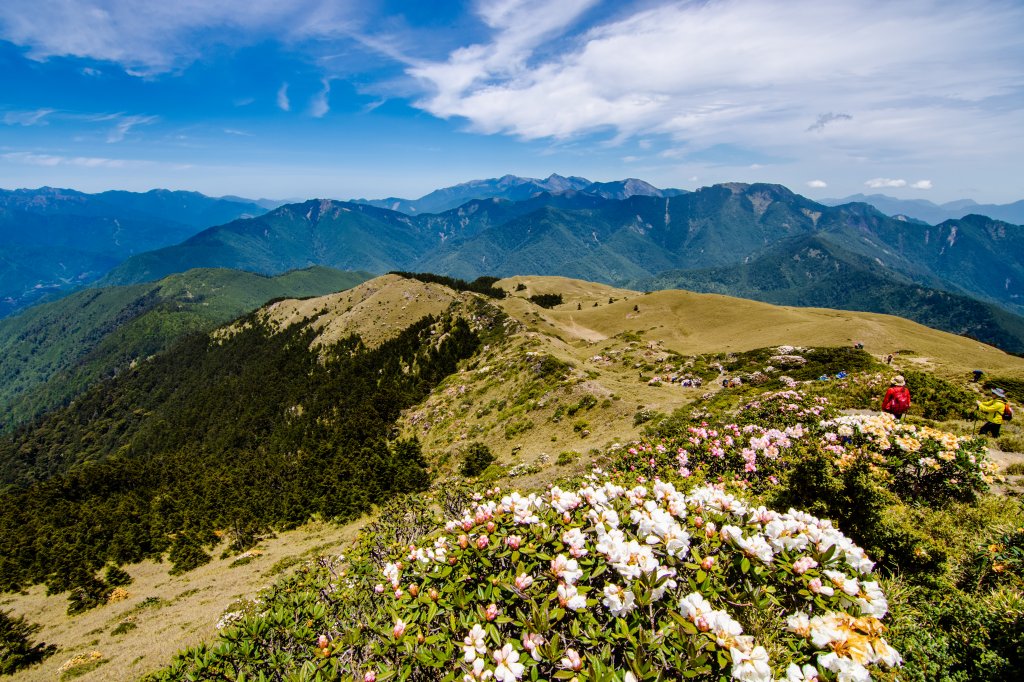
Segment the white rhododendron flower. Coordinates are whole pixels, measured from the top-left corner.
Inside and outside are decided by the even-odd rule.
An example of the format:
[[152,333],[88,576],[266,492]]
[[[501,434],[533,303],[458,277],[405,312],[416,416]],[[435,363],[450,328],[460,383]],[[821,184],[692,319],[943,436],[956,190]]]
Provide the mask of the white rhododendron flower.
[[[706,485],[681,493],[672,483],[653,478],[646,484],[628,488],[611,483],[606,474],[594,472],[577,491],[553,487],[544,496],[488,491],[439,536],[404,548],[411,564],[386,563],[382,576],[394,589],[394,600],[387,591],[373,598],[393,601],[396,640],[414,623],[418,640],[443,633],[452,611],[425,622],[425,602],[444,607],[459,589],[470,621],[456,636],[461,655],[456,676],[467,682],[514,682],[537,675],[549,677],[558,669],[589,676],[589,658],[581,655],[574,628],[591,628],[586,637],[602,637],[601,629],[680,628],[678,617],[690,622],[682,629],[683,639],[700,638],[699,651],[706,648],[734,680],[767,681],[778,678],[811,682],[823,671],[832,679],[859,680],[875,666],[900,666],[902,657],[880,637],[889,604],[877,581],[872,579],[873,563],[862,550],[828,521],[792,509],[784,513],[749,504],[720,486]],[[767,649],[755,639],[759,631],[743,632],[734,601],[722,597],[714,583],[729,575],[743,557],[743,579],[793,601],[794,610],[777,625],[781,640],[789,646],[794,665],[774,670]],[[732,429],[721,431],[701,426],[692,438],[739,439],[750,432],[764,448],[784,448],[804,435],[801,430]],[[531,617],[523,604],[561,609],[538,633],[512,629]],[[695,582],[694,563],[705,575]],[[684,650],[672,654],[685,666]],[[508,642],[490,650],[487,641]],[[557,638],[561,650],[556,655],[551,645]],[[600,607],[589,610],[587,595]]]
[[524,665],[518,662],[520,654],[512,648],[511,644],[505,644],[502,648],[493,652],[493,656],[496,666],[494,673],[494,678],[500,682],[512,682],[521,678],[525,669]]
[[464,639],[464,643],[462,648],[465,662],[472,663],[479,656],[485,655],[487,651],[485,640],[487,635],[480,624],[475,624]]
[[633,592],[617,585],[609,584],[604,587],[604,598],[602,602],[614,616],[618,617],[629,613],[635,606],[635,596]]

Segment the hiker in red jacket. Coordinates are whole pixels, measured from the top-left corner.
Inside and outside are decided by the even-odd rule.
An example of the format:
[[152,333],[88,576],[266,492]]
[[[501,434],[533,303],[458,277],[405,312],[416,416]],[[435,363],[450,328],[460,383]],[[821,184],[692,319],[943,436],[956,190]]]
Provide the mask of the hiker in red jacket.
[[905,384],[905,378],[901,375],[897,375],[892,379],[892,384],[885,394],[882,404],[882,410],[891,414],[898,420],[902,420],[905,413],[909,410],[911,403],[910,393]]

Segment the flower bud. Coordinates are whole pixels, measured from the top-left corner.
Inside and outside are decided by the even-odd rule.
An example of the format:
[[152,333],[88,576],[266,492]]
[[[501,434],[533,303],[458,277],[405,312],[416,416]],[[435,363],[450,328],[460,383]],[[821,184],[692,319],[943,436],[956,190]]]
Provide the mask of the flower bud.
[[711,570],[715,563],[715,558],[712,556],[707,556],[702,560],[701,565],[702,569],[706,571]]

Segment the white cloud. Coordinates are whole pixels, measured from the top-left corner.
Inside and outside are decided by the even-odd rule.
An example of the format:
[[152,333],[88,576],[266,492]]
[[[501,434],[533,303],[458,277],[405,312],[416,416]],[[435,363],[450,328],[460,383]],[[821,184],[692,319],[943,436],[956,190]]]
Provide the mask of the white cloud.
[[279,108],[284,111],[290,111],[290,101],[287,94],[288,88],[288,83],[286,82],[281,85],[276,94],[276,103]]
[[123,168],[137,166],[147,166],[153,163],[146,161],[78,156],[74,157],[26,152],[11,152],[0,155],[6,161],[28,165],[48,167],[65,166],[73,166],[87,168]]
[[31,111],[9,111],[4,113],[2,121],[6,125],[32,126],[46,124],[45,118],[56,111],[52,109],[41,108]]
[[825,181],[818,179],[807,181],[806,185],[810,188],[819,189],[828,187],[828,185]]
[[901,188],[907,186],[907,181],[903,179],[879,178],[875,178],[865,181],[865,185],[870,188]]
[[222,130],[226,134],[237,136],[252,137],[253,133],[242,130],[231,128],[226,128]]
[[1024,4],[1004,2],[951,3],[934,0],[894,3],[872,0],[853,3],[823,3],[816,0],[719,0],[715,2],[639,3],[643,11],[622,10],[616,18],[566,39],[564,35],[590,3],[540,3],[507,1],[480,6],[481,17],[493,30],[489,40],[455,49],[443,60],[414,63],[407,71],[427,92],[415,104],[438,117],[464,119],[472,131],[523,138],[562,140],[596,133],[618,140],[636,136],[663,135],[686,153],[724,143],[791,159],[871,160],[884,153],[888,160],[914,160],[985,155],[1014,145],[1022,154],[1022,83]]
[[311,100],[310,105],[310,114],[316,118],[321,118],[330,112],[330,108],[328,98],[330,91],[330,82],[327,78],[322,81],[322,90],[317,93]]
[[4,0],[0,5],[0,38],[28,48],[29,57],[41,60],[56,56],[75,56],[116,62],[135,75],[151,75],[183,68],[202,55],[204,48],[212,44],[251,44],[270,37],[286,40],[347,30],[349,18],[359,13],[360,3],[331,0],[216,0],[181,0],[141,3],[136,0],[48,0],[42,8],[37,0]]
[[909,186],[914,189],[925,190],[929,190],[933,188],[933,184],[931,180],[924,179],[914,182]]
[[115,114],[101,117],[96,120],[106,120],[108,119],[116,121],[114,128],[108,134],[106,140],[109,143],[116,143],[124,140],[133,127],[144,125],[148,125],[158,120],[158,116],[142,115],[133,115]]

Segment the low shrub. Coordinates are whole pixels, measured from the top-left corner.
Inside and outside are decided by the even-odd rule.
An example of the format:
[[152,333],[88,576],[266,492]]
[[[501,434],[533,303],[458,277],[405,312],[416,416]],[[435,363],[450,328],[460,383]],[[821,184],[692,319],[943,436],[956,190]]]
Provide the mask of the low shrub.
[[473,442],[468,445],[463,455],[463,461],[459,472],[464,476],[471,477],[480,475],[495,460],[494,456],[486,444],[478,442]]

